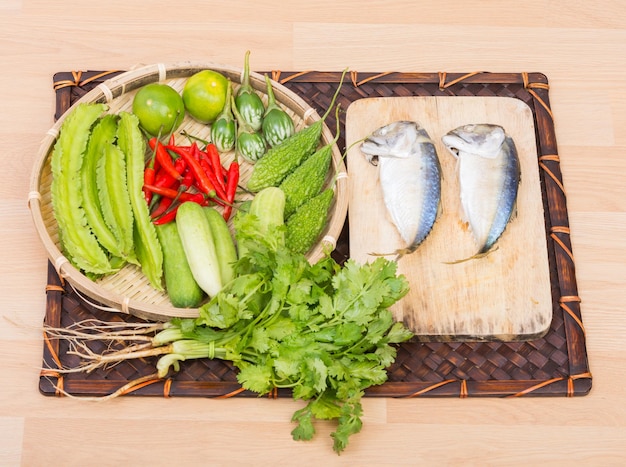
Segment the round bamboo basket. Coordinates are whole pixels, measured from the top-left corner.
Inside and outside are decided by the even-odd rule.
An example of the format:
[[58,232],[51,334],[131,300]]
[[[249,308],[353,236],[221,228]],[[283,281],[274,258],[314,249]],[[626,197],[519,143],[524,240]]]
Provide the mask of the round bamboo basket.
[[[52,208],[50,192],[52,178],[50,165],[51,153],[65,118],[74,108],[70,108],[46,134],[41,144],[32,173],[30,184],[29,205],[36,229],[51,261],[61,278],[65,280],[93,306],[110,311],[131,314],[144,319],[162,321],[176,317],[191,318],[198,316],[198,308],[177,308],[172,305],[166,293],[157,291],[151,286],[139,267],[129,264],[117,273],[94,280],[87,277],[70,263],[63,253],[58,239],[58,228]],[[168,84],[181,93],[187,78],[199,71],[206,69],[218,71],[230,79],[236,92],[242,77],[243,69],[211,63],[180,62],[172,64],[156,64],[142,67],[123,73],[101,84],[85,95],[78,102],[102,102],[109,106],[108,112],[131,111],[133,97],[139,88],[149,83],[160,82]],[[347,191],[346,169],[338,147],[333,147],[333,158],[325,187],[334,186],[335,195],[326,227],[318,242],[307,255],[310,262],[315,262],[323,256],[325,251],[333,249],[343,227],[347,213]],[[320,119],[319,114],[301,98],[277,82],[271,82],[277,102],[292,116],[296,131]],[[180,129],[204,139],[210,139],[210,126],[201,123],[186,115]],[[266,87],[263,75],[251,72],[249,81],[267,105]],[[240,185],[245,186],[253,167],[250,163],[241,161]],[[322,145],[333,141],[333,135],[325,124],[322,133]],[[233,152],[222,154],[222,162],[227,165],[235,156]],[[252,196],[241,194],[238,199]]]

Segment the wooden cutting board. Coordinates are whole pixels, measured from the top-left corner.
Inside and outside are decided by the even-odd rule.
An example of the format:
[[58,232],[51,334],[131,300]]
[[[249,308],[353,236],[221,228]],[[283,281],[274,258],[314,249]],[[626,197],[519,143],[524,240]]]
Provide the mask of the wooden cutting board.
[[[360,141],[379,127],[398,120],[412,120],[422,124],[434,142],[442,166],[442,190],[441,213],[430,234],[415,252],[398,260],[398,270],[409,279],[410,293],[392,308],[396,319],[401,320],[414,332],[420,341],[518,341],[542,337],[549,328],[552,316],[552,302],[543,207],[536,147],[534,122],[531,109],[519,99],[499,97],[408,97],[368,98],[355,101],[348,107],[346,119],[346,144],[348,148],[350,256],[361,263],[375,259],[370,253],[391,253],[405,245],[387,215],[378,178],[378,168],[368,163],[360,150]],[[461,208],[455,159],[441,143],[441,137],[449,131],[468,123],[492,123],[501,125],[514,140],[520,160],[521,174],[516,211],[494,250],[484,257],[455,264],[449,263],[474,255],[477,249]]]

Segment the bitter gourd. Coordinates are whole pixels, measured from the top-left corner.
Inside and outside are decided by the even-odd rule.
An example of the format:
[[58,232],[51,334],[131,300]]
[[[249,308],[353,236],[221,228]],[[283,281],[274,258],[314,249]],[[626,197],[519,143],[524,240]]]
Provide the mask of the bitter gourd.
[[[284,214],[286,220],[295,212],[295,210],[309,199],[315,196],[321,191],[327,176],[332,157],[332,149],[339,137],[339,119],[337,115],[337,132],[334,140],[321,148],[308,158],[283,180],[279,186],[283,191],[285,195],[285,205]],[[339,110],[339,104],[337,107],[337,114]]]
[[328,188],[299,207],[293,215],[286,221],[286,233],[285,240],[286,246],[296,253],[306,254],[309,251],[324,229],[327,220],[329,209],[332,203],[334,192],[331,188]]

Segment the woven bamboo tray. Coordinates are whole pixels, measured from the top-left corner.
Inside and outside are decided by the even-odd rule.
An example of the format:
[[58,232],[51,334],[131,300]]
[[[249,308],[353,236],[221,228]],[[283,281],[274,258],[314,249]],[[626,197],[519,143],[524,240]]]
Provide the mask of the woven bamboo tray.
[[[547,78],[539,73],[352,73],[350,83],[344,83],[339,99],[344,110],[353,100],[368,97],[407,96],[497,96],[521,99],[532,109],[535,122],[538,159],[543,195],[553,308],[553,318],[549,331],[543,338],[526,342],[446,342],[428,343],[410,342],[400,345],[396,361],[389,369],[389,380],[383,385],[370,388],[365,395],[382,397],[579,396],[588,394],[592,385],[577,287],[563,180],[561,175]],[[42,394],[51,396],[66,393],[78,396],[96,396],[110,394],[135,379],[154,373],[155,359],[125,362],[107,370],[97,370],[90,374],[59,375],[54,368],[76,363],[64,344],[50,339],[44,334],[43,365],[39,388]],[[149,380],[125,393],[140,396],[189,396],[224,398],[234,396],[257,396],[242,389],[237,382],[233,366],[218,360],[200,360],[181,364],[181,371],[168,380]],[[95,318],[111,322],[140,321],[137,317],[100,311],[82,300],[58,276],[53,266],[49,263],[45,323],[51,326],[68,326],[80,320]],[[340,72],[273,72],[273,78],[295,92],[321,113],[326,109],[339,82]],[[94,86],[119,72],[58,72],[54,77],[58,117],[74,102]],[[340,263],[348,257],[347,223],[333,254]],[[273,393],[272,397],[290,396],[290,392],[281,390]],[[335,124],[331,114],[326,124],[332,129]],[[338,143],[341,150],[346,145],[342,137]]]
[[[50,190],[52,180],[51,169],[51,154],[66,114],[60,116],[53,128],[47,133],[41,145],[37,161],[34,165],[29,198],[31,210],[36,228],[52,262],[63,277],[75,288],[86,296],[116,311],[128,312],[144,319],[165,320],[175,317],[198,317],[198,309],[174,307],[166,293],[157,291],[149,282],[138,266],[127,264],[119,272],[94,280],[90,279],[70,263],[61,250],[56,219],[52,210]],[[180,62],[171,64],[154,64],[116,75],[99,84],[80,98],[80,102],[102,102],[107,104],[111,113],[130,110],[136,91],[146,84],[158,82],[167,84],[181,93],[189,77],[202,70],[211,69],[220,72],[233,83],[235,93],[239,87],[242,73],[241,69],[213,63]],[[333,248],[345,222],[347,211],[346,177],[339,176],[347,172],[339,149],[334,144],[332,154],[332,163],[323,188],[333,187],[335,195],[329,210],[329,220],[317,243],[306,255],[312,263],[323,257],[325,248]],[[317,121],[321,118],[308,103],[284,86],[274,83],[273,88],[277,101],[292,118],[296,131]],[[210,139],[210,127],[186,115],[179,129],[203,139]],[[267,105],[266,84],[263,75],[251,72],[250,83]],[[241,161],[240,170],[241,184],[245,185],[252,171],[253,164]],[[321,140],[324,145],[335,139],[327,126],[322,125]],[[221,155],[222,162],[226,167],[235,157],[235,150]],[[243,200],[252,196],[241,192],[236,198]]]

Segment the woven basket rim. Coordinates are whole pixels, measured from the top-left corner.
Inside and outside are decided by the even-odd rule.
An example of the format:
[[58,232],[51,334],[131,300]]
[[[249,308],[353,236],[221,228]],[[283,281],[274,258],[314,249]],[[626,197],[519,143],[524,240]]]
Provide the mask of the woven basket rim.
[[[109,78],[88,92],[62,114],[42,139],[31,174],[28,203],[35,227],[50,260],[60,277],[67,281],[78,292],[95,301],[94,306],[102,309],[130,314],[140,318],[159,321],[174,318],[192,318],[198,316],[198,308],[178,308],[144,302],[103,287],[88,278],[69,262],[51,236],[42,214],[42,200],[40,191],[43,172],[64,121],[77,104],[85,102],[100,102],[108,104],[149,82],[164,82],[185,78],[198,71],[209,69],[219,71],[236,84],[240,84],[243,68],[212,62],[180,61],[169,63],[157,63],[138,67]],[[331,211],[332,215],[319,242],[307,255],[309,261],[314,262],[321,258],[326,251],[334,249],[347,215],[347,180],[345,176],[337,177],[335,175],[348,173],[336,143],[333,147],[332,170],[336,178],[334,182],[335,196]],[[302,124],[308,125],[322,119],[316,110],[291,90],[272,79],[272,85],[277,101],[298,116]],[[251,70],[250,83],[259,94],[266,95],[266,85],[264,76]],[[331,142],[334,137],[324,122],[321,139],[325,143]]]

